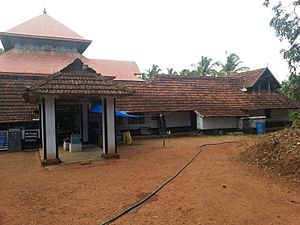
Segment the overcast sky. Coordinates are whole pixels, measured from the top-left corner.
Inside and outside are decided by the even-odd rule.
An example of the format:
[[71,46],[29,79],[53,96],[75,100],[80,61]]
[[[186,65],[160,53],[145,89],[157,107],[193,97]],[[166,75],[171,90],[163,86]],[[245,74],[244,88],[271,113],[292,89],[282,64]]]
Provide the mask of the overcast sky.
[[287,65],[281,56],[279,52],[283,45],[277,38],[273,30],[269,26],[269,22],[272,16],[271,10],[262,6],[263,0],[146,0],[86,0],[82,1],[52,0],[10,0],[1,2],[1,10],[0,31],[5,31],[42,13],[45,6],[48,14],[64,24],[82,36],[93,41],[84,54],[90,58],[109,59],[135,61],[142,72],[153,64],[158,64],[163,70],[172,67],[176,70],[181,70],[200,60],[201,56],[208,56],[215,60],[225,61],[225,50],[229,53],[233,52],[239,55],[245,66],[256,69],[268,66],[275,76],[281,81],[287,77],[288,71]]

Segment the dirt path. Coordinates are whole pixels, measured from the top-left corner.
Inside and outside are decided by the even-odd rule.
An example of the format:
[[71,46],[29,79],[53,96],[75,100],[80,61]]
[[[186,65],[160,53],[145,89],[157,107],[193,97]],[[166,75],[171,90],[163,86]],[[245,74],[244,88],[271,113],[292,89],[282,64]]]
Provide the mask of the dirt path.
[[[40,166],[36,152],[6,153],[0,155],[0,225],[17,224],[23,225],[32,224],[61,224],[68,225],[99,224],[114,215],[150,192],[171,176],[189,160],[196,153],[196,146],[201,144],[235,140],[250,143],[256,140],[252,137],[243,137],[225,136],[223,137],[197,137],[169,139],[167,143],[167,147],[163,150],[161,140],[138,140],[134,146],[120,148],[121,160],[115,160],[94,162],[89,165],[63,165],[44,168]],[[178,177],[148,203],[119,219],[113,224],[223,224],[238,225],[245,224],[254,225],[283,224],[300,225],[300,187],[291,183],[286,183],[282,180],[260,175],[255,169],[250,169],[245,165],[237,162],[235,158],[238,152],[234,144],[225,144],[219,146],[209,147]]]

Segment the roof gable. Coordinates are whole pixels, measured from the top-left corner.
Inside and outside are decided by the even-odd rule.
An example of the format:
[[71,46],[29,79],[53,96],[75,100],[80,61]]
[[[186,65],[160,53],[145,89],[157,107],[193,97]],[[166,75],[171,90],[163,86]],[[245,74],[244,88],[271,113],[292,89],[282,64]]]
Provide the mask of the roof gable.
[[260,68],[262,69],[258,69],[244,72],[230,74],[229,77],[233,77],[241,79],[244,83],[244,86],[247,87],[252,87],[259,78],[262,75],[266,68]]
[[110,95],[114,96],[129,95],[133,92],[122,86],[117,84],[113,81],[105,78],[84,64],[80,59],[77,59],[59,72],[49,76],[42,80],[34,83],[31,87],[29,87],[24,95],[25,101],[31,101],[30,99],[36,100],[39,96],[44,95],[67,96],[87,96],[94,97],[104,95]]
[[274,81],[278,88],[279,86],[280,88],[280,84],[278,81],[271,72],[268,68],[260,68],[262,69],[258,69],[244,72],[231,74],[229,77],[238,78],[242,80],[243,82],[243,86],[247,88],[250,88],[254,86],[260,79],[265,78],[268,76]]

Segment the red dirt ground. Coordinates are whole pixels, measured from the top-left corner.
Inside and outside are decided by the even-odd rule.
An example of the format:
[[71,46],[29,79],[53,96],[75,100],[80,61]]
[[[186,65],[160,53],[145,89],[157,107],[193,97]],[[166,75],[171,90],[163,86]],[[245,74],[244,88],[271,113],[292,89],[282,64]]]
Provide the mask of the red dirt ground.
[[[223,141],[239,141],[249,144],[255,141],[255,137],[231,136],[221,137],[190,137],[167,139],[167,148],[162,148],[162,141],[158,139],[137,140],[134,146],[121,147],[119,151],[121,156],[120,160],[99,161],[84,165],[76,164],[41,167],[38,158],[38,152],[0,153],[0,225],[19,225],[36,224],[40,225],[61,224],[68,225],[99,224],[152,191],[168,178],[177,172],[196,152],[196,146],[206,143],[211,143]],[[257,169],[248,167],[244,164],[235,160],[239,151],[234,144],[224,144],[219,146],[207,147],[187,169],[172,182],[163,189],[149,202],[118,220],[112,224],[161,224],[243,225],[274,225],[279,224],[300,225],[300,189],[298,184],[269,175],[263,175]]]

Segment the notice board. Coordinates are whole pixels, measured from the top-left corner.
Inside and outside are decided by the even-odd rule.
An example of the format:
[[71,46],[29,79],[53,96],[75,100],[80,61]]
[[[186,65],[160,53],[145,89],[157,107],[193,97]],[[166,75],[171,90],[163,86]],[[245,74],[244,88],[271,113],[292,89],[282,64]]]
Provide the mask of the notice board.
[[22,149],[22,138],[21,129],[9,129],[8,134],[8,150],[17,151],[23,150]]

